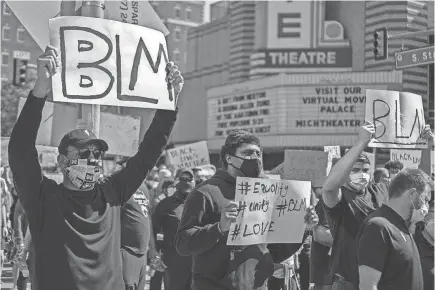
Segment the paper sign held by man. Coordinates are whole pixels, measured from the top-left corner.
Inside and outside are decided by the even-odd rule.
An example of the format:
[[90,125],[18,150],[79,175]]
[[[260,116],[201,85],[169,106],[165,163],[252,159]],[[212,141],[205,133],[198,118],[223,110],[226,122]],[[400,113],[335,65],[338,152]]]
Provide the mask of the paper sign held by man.
[[164,34],[153,29],[115,21],[85,17],[68,16],[55,18],[50,20],[50,44],[59,48],[61,62],[59,71],[53,76],[53,101],[63,102],[92,104],[174,110],[175,106],[174,94],[171,87],[166,84],[166,65],[169,61]]
[[269,243],[301,243],[306,225],[304,221],[305,212],[310,205],[311,183],[306,181],[273,180],[267,179],[237,177],[236,184],[236,189],[235,202],[239,203],[239,211],[236,222],[232,223],[228,234],[227,245],[247,245]]
[[366,107],[365,120],[374,124],[376,132],[368,147],[385,148],[400,148],[404,149],[427,148],[427,141],[419,137],[425,126],[423,105],[421,96],[415,94],[404,92],[381,90],[366,90]]

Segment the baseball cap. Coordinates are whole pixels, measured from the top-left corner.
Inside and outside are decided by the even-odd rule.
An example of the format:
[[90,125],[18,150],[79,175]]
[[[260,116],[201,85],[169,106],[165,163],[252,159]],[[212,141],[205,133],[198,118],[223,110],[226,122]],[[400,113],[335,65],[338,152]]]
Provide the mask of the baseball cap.
[[78,147],[82,147],[90,143],[95,143],[100,147],[102,151],[108,151],[108,144],[103,140],[98,138],[90,131],[86,129],[75,129],[68,133],[62,138],[58,147],[59,154],[64,154],[67,152],[67,148],[70,146]]
[[371,163],[369,158],[368,157],[365,153],[361,153],[356,162],[368,163],[369,164]]
[[193,179],[193,177],[194,175],[192,170],[187,168],[181,168],[183,169],[179,169],[176,174],[175,179],[178,179],[182,174],[187,173],[191,175]]

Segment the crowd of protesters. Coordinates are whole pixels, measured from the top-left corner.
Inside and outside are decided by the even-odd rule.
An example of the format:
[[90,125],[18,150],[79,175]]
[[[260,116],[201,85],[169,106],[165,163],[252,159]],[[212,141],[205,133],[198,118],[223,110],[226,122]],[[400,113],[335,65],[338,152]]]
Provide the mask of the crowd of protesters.
[[[323,185],[312,189],[312,201],[305,214],[306,229],[301,244],[263,244],[244,246],[230,246],[226,244],[229,228],[238,215],[238,204],[234,202],[236,177],[268,178],[262,162],[262,149],[259,137],[242,130],[231,131],[221,150],[221,168],[210,166],[177,169],[156,164],[164,151],[178,112],[158,110],[135,155],[120,161],[114,172],[103,172],[101,162],[110,145],[87,130],[77,129],[66,134],[58,145],[58,166],[64,181],[59,184],[45,177],[38,160],[35,142],[46,97],[51,88],[51,76],[57,71],[59,64],[57,51],[50,46],[38,60],[38,79],[23,108],[11,136],[9,146],[9,166],[1,169],[1,223],[2,227],[1,262],[8,260],[13,263],[14,288],[21,290],[30,282],[32,289],[99,290],[144,290],[147,275],[151,277],[149,289],[186,290],[194,289],[221,290],[308,290],[311,286],[315,289],[352,290],[395,289],[434,290],[434,207],[433,180],[420,169],[405,168],[399,161],[390,161],[370,175],[370,160],[364,152],[374,133],[374,124],[366,123],[360,127],[358,141],[342,158],[333,160],[333,166]],[[169,62],[167,81],[178,97],[184,82],[177,66]],[[428,125],[421,134],[433,148],[434,136]]]

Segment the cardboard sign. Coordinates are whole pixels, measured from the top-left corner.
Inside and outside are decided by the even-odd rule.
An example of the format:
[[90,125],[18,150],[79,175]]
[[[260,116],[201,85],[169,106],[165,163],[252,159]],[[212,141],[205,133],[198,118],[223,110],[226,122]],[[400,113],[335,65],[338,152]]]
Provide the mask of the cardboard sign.
[[273,175],[280,175],[278,176],[282,177],[284,173],[284,163],[281,163],[281,164],[274,168],[275,169],[270,170],[270,173]]
[[374,124],[376,131],[374,135],[374,139],[369,143],[369,147],[385,148],[400,148],[404,149],[427,148],[427,141],[419,138],[425,126],[424,114],[422,100],[421,96],[415,94],[403,92],[382,90],[366,90],[366,109],[365,120]]
[[202,141],[179,147],[167,150],[168,163],[173,166],[174,166],[176,170],[184,168],[194,168],[203,165],[210,164],[209,154],[207,145],[207,141]]
[[409,150],[391,149],[390,152],[390,160],[396,161],[395,160],[402,162],[404,165],[404,167],[413,168],[418,168],[420,164],[421,160],[421,150]]
[[327,170],[327,174],[328,176],[332,167],[332,160],[335,158],[339,158],[341,157],[340,146],[324,146],[324,151],[328,153],[328,159]]
[[239,211],[236,222],[231,224],[227,241],[227,245],[247,245],[269,243],[301,243],[306,225],[304,221],[306,210],[310,204],[311,184],[307,181],[298,181],[242,178],[238,177],[236,181],[236,187],[235,202],[239,203]]
[[53,95],[54,101],[63,102],[92,104],[174,110],[175,104],[173,89],[168,89],[165,67],[168,62],[168,55],[164,34],[153,29],[109,20],[86,17],[69,16],[50,19],[50,40],[52,45],[60,48],[61,69],[53,77]]
[[326,172],[328,160],[328,153],[319,151],[299,150],[286,150],[285,153],[284,170],[284,174],[283,178],[288,180],[292,180],[311,181],[314,188],[315,187],[322,187],[326,176]]
[[139,117],[134,118],[130,116],[123,116],[105,112],[101,112],[100,131],[100,135],[99,137],[107,142],[109,146],[108,154],[127,156],[132,156],[137,153],[140,141],[139,140],[140,129],[141,121]]

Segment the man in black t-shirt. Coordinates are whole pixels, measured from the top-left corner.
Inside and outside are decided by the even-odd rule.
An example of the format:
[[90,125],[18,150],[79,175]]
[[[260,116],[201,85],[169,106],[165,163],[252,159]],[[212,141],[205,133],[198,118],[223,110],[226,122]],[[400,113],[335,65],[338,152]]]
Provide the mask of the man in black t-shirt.
[[375,131],[373,124],[369,123],[365,123],[359,129],[359,139],[355,145],[334,165],[326,179],[322,189],[322,198],[327,219],[333,239],[331,258],[331,273],[333,281],[332,289],[353,290],[358,289],[359,281],[357,260],[356,253],[356,238],[358,230],[364,219],[377,208],[381,206],[384,201],[386,195],[386,186],[383,184],[369,184],[370,179],[370,162],[367,156],[363,152],[370,141]]
[[389,201],[367,218],[360,229],[357,239],[357,252],[360,281],[359,290],[370,290],[374,289],[385,290],[423,290],[423,276],[421,263],[417,246],[410,231],[409,226],[423,220],[428,211],[428,205],[430,198],[431,185],[432,181],[427,174],[418,169],[405,168],[392,179],[389,189]]

